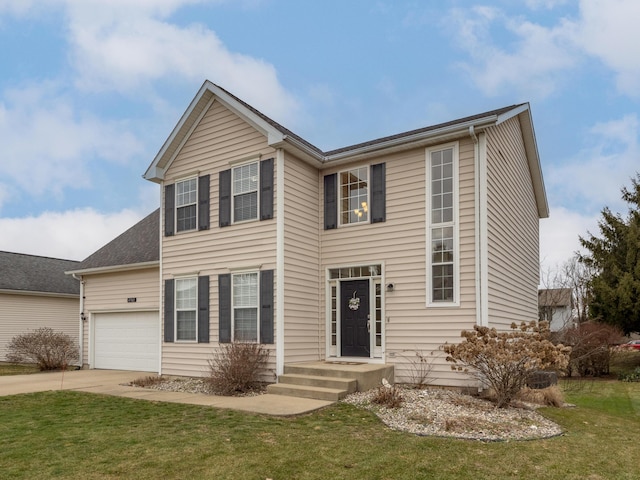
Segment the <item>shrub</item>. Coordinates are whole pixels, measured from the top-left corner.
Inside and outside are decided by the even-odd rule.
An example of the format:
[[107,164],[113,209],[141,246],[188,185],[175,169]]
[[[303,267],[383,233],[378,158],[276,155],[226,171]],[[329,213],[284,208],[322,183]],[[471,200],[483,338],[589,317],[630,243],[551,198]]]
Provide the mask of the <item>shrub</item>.
[[447,355],[446,360],[453,363],[452,370],[465,372],[476,378],[484,385],[492,389],[498,407],[506,407],[523,387],[534,372],[542,370],[561,370],[567,367],[570,349],[562,345],[554,345],[549,339],[548,322],[531,322],[527,324],[522,322],[519,328],[514,322],[511,326],[512,332],[499,332],[494,328],[475,326],[473,331],[463,331],[461,335],[464,339],[460,344],[445,344],[442,348]]
[[212,390],[216,393],[224,395],[233,395],[245,393],[255,388],[259,382],[260,375],[265,368],[269,357],[269,352],[263,345],[255,343],[234,342],[227,344],[221,344],[219,351],[208,361],[210,374],[207,380]]
[[622,374],[619,376],[619,380],[623,381],[624,382],[640,382],[640,367],[636,367],[633,371],[628,373]]
[[555,407],[562,407],[564,404],[564,395],[561,389],[556,385],[555,385],[542,389],[531,389],[526,387],[521,390],[517,396],[517,398],[523,401],[536,404]]
[[131,385],[139,387],[149,387],[157,385],[162,383],[166,380],[162,377],[157,375],[151,375],[142,377],[135,379],[131,381]]
[[568,369],[568,375],[591,376],[597,377],[609,374],[611,362],[614,352],[612,345],[619,343],[623,335],[619,328],[609,325],[593,322],[588,322],[560,332],[559,341],[566,345],[570,345],[572,349]]
[[30,332],[13,337],[7,346],[8,353],[7,358],[9,361],[19,363],[35,363],[41,371],[52,370],[66,369],[68,365],[72,364],[78,360],[78,347],[75,341],[68,335],[64,333],[55,331],[48,327],[42,327]]
[[384,384],[377,388],[371,400],[374,403],[389,408],[399,408],[403,402],[403,397],[400,388],[394,385]]
[[412,355],[406,357],[409,363],[409,370],[408,375],[411,385],[420,389],[424,388],[433,382],[435,380],[431,376],[434,366],[434,352],[427,354],[419,350],[414,350]]

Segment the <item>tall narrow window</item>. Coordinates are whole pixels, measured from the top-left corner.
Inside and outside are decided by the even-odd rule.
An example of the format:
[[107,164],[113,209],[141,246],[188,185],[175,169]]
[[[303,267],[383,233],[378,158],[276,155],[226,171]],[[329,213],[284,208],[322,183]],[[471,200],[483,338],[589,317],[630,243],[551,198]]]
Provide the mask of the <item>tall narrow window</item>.
[[176,228],[177,232],[196,229],[197,223],[197,178],[191,178],[176,183],[175,193],[176,197]]
[[233,203],[233,222],[239,222],[258,218],[258,162],[234,167],[232,171]]
[[175,280],[175,318],[176,322],[175,327],[177,341],[197,341],[197,278],[193,277],[191,278],[180,278]]
[[429,239],[428,251],[429,269],[429,304],[450,304],[457,303],[457,238],[456,211],[457,207],[456,192],[457,149],[455,145],[444,149],[429,151],[427,165],[429,207],[428,211]]
[[340,222],[342,225],[369,222],[369,184],[368,180],[369,172],[369,167],[365,166],[343,172],[339,174],[340,182],[340,203]]
[[232,295],[233,311],[233,337],[235,341],[248,342],[258,342],[258,273],[242,273],[233,275],[232,284],[233,291]]

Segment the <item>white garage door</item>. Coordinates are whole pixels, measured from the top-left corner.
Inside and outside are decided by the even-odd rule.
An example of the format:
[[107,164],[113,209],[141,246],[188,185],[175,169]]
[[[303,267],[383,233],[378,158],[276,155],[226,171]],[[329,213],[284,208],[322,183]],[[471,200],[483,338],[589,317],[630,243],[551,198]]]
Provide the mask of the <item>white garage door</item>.
[[102,313],[94,315],[94,368],[157,372],[159,364],[159,312],[129,312],[127,313]]

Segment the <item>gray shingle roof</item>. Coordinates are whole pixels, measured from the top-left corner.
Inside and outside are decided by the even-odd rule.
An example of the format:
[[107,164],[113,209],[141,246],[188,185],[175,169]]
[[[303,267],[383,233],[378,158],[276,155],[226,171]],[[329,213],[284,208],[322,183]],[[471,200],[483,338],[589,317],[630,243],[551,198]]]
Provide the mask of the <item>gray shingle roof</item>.
[[77,271],[105,267],[129,265],[151,262],[159,260],[159,208],[82,261],[73,270]]
[[79,295],[79,282],[71,276],[65,274],[65,271],[74,270],[80,263],[76,261],[0,251],[0,290],[12,290],[24,292],[36,292],[70,294]]

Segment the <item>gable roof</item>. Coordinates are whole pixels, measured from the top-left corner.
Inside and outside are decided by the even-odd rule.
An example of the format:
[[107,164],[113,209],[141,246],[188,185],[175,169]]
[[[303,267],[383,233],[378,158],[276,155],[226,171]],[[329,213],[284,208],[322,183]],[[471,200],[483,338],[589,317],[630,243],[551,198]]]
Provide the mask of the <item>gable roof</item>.
[[158,183],[163,182],[165,173],[191,134],[214,101],[218,101],[264,135],[272,148],[281,148],[320,168],[342,162],[364,159],[370,156],[422,146],[445,141],[465,135],[473,136],[480,131],[515,117],[519,120],[536,198],[539,218],[548,217],[548,204],[542,176],[539,156],[529,104],[525,103],[505,107],[443,123],[380,138],[325,152],[262,113],[226,90],[206,80],[144,174],[145,179]]
[[69,260],[0,251],[0,291],[22,293],[28,292],[50,294],[79,295],[79,281],[65,274],[65,270],[75,269],[80,262]]
[[157,265],[159,261],[159,209],[156,210],[82,261],[73,270],[69,269],[68,274],[78,273],[83,274],[99,271],[124,270],[134,268]]

